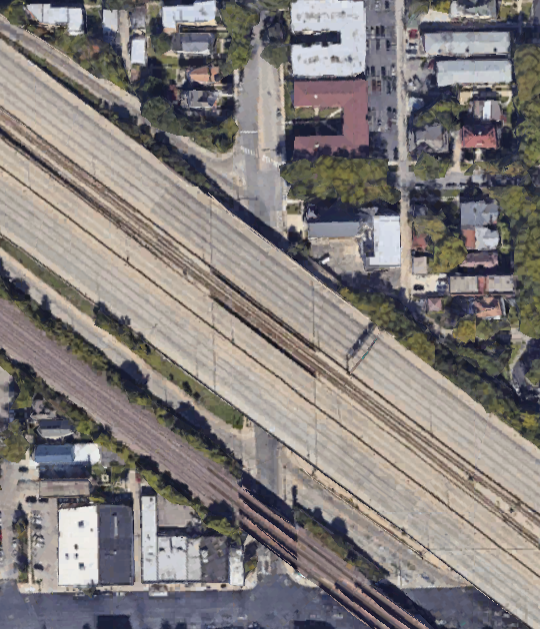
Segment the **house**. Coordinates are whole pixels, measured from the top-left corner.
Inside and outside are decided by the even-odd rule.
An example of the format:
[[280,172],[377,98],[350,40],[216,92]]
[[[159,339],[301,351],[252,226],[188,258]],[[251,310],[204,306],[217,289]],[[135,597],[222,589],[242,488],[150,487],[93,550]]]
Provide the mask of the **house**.
[[465,268],[476,268],[480,267],[488,269],[489,268],[495,268],[498,264],[498,255],[496,251],[470,251],[467,255],[466,259],[461,263],[460,267]]
[[190,25],[194,26],[209,25],[215,25],[217,12],[216,0],[202,0],[190,5],[162,6],[161,11],[162,24],[165,32],[172,33],[177,31],[179,25]]
[[498,139],[497,130],[494,125],[481,125],[472,127],[468,125],[461,128],[461,141],[463,149],[497,149],[499,144]]
[[412,271],[413,275],[428,275],[428,260],[427,256],[416,256],[412,258]]
[[39,445],[35,447],[34,456],[34,461],[39,465],[60,465],[73,463],[74,458],[72,445]]
[[73,463],[86,463],[93,465],[100,463],[101,459],[101,455],[99,445],[95,443],[77,443],[73,445]]
[[427,312],[440,312],[444,309],[443,308],[442,298],[428,298],[427,301]]
[[45,4],[28,4],[25,9],[30,18],[46,26],[59,27],[66,27],[69,35],[74,36],[85,33],[85,14],[83,6],[68,6]]
[[291,29],[294,34],[312,35],[318,33],[339,32],[337,40],[321,43],[313,43],[308,46],[293,44],[291,48],[291,57],[293,76],[311,78],[334,77],[353,77],[365,72],[366,42],[366,12],[363,0],[298,0],[291,5]]
[[39,421],[37,428],[38,434],[44,439],[57,440],[62,439],[73,434],[74,432],[74,426],[68,419],[56,418],[54,419],[44,419]]
[[462,86],[466,85],[475,86],[487,86],[512,83],[512,64],[510,60],[506,59],[450,59],[436,61],[437,81],[438,87],[457,85]]
[[479,118],[485,121],[490,121],[499,122],[505,119],[500,103],[495,100],[483,100],[479,99],[470,101],[469,111],[477,118]]
[[503,314],[500,298],[484,298],[473,300],[472,308],[477,318],[484,319],[500,319]]
[[489,251],[497,248],[499,241],[499,235],[495,227],[498,219],[499,209],[497,202],[492,200],[488,201],[482,200],[465,202],[461,204],[461,228],[467,249],[481,251]]
[[202,67],[189,69],[186,73],[187,78],[193,83],[216,85],[221,82],[221,76],[219,67],[215,66],[208,67],[204,66]]
[[208,33],[175,33],[171,40],[171,51],[178,53],[181,53],[186,56],[203,55],[209,55],[213,50],[215,43],[215,35]]
[[219,98],[218,93],[208,90],[185,90],[181,97],[181,105],[186,108],[193,109],[210,109],[216,105]]
[[130,27],[132,31],[139,31],[146,32],[146,5],[141,5],[143,6],[138,6],[131,10],[129,14]]
[[119,10],[110,10],[104,9],[102,13],[103,37],[104,41],[110,44],[117,44],[119,40]]
[[401,264],[401,247],[400,216],[374,216],[372,219],[372,242],[373,256],[365,256],[365,265],[371,269],[380,268],[399,267]]
[[130,44],[130,52],[131,64],[134,65],[147,66],[146,40],[146,36],[136,36],[131,39]]
[[343,130],[342,135],[330,136],[317,135],[304,137],[295,137],[294,144],[294,150],[305,150],[312,153],[321,147],[330,147],[333,152],[339,149],[354,151],[360,147],[369,145],[369,126],[367,120],[367,110],[368,98],[367,81],[360,79],[347,80],[295,81],[294,86],[294,108],[302,107],[327,108],[341,107],[343,111]]
[[497,20],[497,0],[470,0],[465,3],[453,0],[450,5],[450,15],[451,19],[472,19]]
[[454,276],[450,277],[450,294],[457,296],[491,295],[510,296],[515,293],[514,277],[510,275],[502,276]]
[[413,151],[418,155],[423,152],[438,153],[446,153],[449,149],[449,139],[446,130],[439,124],[434,124],[421,129],[415,129],[413,137],[414,143]]
[[425,52],[429,56],[456,57],[487,56],[506,56],[510,53],[511,41],[509,31],[475,31],[448,31],[424,33],[422,37]]
[[312,221],[308,221],[308,240],[319,239],[346,239],[354,238],[359,235],[360,219],[354,220],[334,220]]

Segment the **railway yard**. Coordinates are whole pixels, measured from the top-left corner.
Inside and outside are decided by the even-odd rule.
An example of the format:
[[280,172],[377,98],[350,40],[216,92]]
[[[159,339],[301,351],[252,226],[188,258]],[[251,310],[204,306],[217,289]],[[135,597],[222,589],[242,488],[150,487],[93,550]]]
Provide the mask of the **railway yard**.
[[[147,152],[6,45],[0,41],[0,162],[2,234],[71,284],[93,302],[102,302],[118,316],[123,316],[155,346],[332,480],[423,545],[427,561],[433,554],[532,627],[540,627],[538,596],[540,589],[540,489],[535,479],[540,459],[538,451],[384,333],[352,377],[347,372],[347,355],[370,321],[207,196],[181,180]],[[216,499],[186,467],[179,465],[166,429],[157,426],[160,446],[135,428],[148,421],[142,416],[116,426],[102,413],[95,418],[109,424],[120,439],[149,454],[202,497]],[[52,361],[11,328],[2,305],[0,333],[7,352],[30,363],[47,381],[55,375],[42,373]],[[284,524],[267,543],[301,565],[301,543]],[[236,487],[224,480],[218,490],[248,510]],[[330,584],[347,579],[343,566],[325,569]],[[312,572],[317,572],[315,555],[304,552]],[[365,597],[377,594],[365,591],[357,599],[370,606]],[[250,512],[252,523],[262,518]],[[49,384],[62,391],[60,381]],[[76,389],[69,394],[77,403]]]

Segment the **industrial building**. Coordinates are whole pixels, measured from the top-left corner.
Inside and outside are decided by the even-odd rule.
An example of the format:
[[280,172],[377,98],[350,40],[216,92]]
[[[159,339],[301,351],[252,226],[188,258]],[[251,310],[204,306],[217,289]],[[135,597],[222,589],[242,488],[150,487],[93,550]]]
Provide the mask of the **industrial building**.
[[62,7],[49,4],[27,4],[26,10],[30,18],[46,26],[59,27],[66,27],[69,35],[74,36],[84,33],[85,29],[84,22],[85,13],[83,7],[69,6]]
[[400,216],[373,216],[372,238],[369,243],[373,251],[373,255],[366,255],[367,251],[367,247],[364,248],[364,263],[368,269],[398,267],[401,265],[401,243],[400,220]]
[[131,508],[125,505],[100,505],[98,509],[99,547],[99,584],[104,585],[133,585],[134,569],[133,540],[133,512]]
[[197,1],[191,5],[163,6],[161,10],[162,24],[165,31],[172,32],[176,31],[178,26],[182,24],[192,25],[215,24],[217,9],[215,0]]
[[452,59],[438,61],[436,65],[437,73],[437,83],[439,87],[455,85],[466,85],[487,86],[512,83],[512,64],[510,60],[506,59]]
[[504,56],[509,54],[511,43],[510,33],[506,31],[475,31],[448,31],[423,33],[423,40],[424,50],[428,56],[446,56],[450,57],[459,56],[467,57],[476,56]]
[[354,77],[364,72],[366,52],[366,14],[363,1],[339,0],[299,0],[291,4],[291,29],[293,33],[308,35],[320,33],[339,33],[339,43],[314,43],[308,46],[293,44],[291,48],[292,67],[294,76],[310,78],[335,77]]

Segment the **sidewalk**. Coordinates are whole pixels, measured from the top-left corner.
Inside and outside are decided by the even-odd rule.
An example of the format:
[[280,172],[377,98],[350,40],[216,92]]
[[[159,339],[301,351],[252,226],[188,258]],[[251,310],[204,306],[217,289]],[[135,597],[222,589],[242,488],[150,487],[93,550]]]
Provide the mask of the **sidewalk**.
[[120,367],[125,363],[135,364],[143,376],[147,378],[147,387],[153,394],[177,408],[181,404],[190,404],[200,416],[206,420],[212,432],[230,448],[238,458],[243,456],[243,433],[233,428],[198,404],[181,389],[153,370],[140,358],[107,332],[96,326],[92,318],[82,313],[73,305],[2,250],[0,256],[5,269],[14,277],[25,281],[28,287],[30,296],[40,304],[44,296],[48,298],[52,314],[70,325],[89,342],[102,350],[113,363]]

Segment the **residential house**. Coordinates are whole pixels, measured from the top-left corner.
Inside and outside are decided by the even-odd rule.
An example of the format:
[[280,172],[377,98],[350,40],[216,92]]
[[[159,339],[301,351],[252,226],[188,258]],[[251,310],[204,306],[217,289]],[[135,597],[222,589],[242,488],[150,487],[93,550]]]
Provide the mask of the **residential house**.
[[130,26],[132,31],[146,32],[146,5],[141,5],[143,6],[138,6],[131,10],[129,14]]
[[291,48],[291,57],[293,76],[311,78],[334,77],[353,77],[365,72],[366,42],[366,12],[363,0],[298,0],[291,5],[291,29],[294,34],[310,35],[325,32],[339,32],[338,42],[316,43],[308,46],[293,44]]
[[509,31],[452,31],[430,32],[424,33],[422,37],[425,52],[429,56],[456,57],[489,56],[506,56],[510,54],[511,41]]
[[39,421],[37,428],[37,432],[43,439],[58,440],[68,437],[74,433],[74,426],[69,420],[57,417],[53,419],[43,419]]
[[219,95],[215,92],[208,90],[187,90],[182,94],[181,101],[181,105],[186,108],[193,109],[210,109],[214,107],[219,99]]
[[464,86],[488,86],[505,84],[509,84],[513,82],[512,71],[512,64],[510,60],[506,59],[453,59],[436,61],[437,81],[438,87],[443,87],[455,85]]
[[462,149],[470,149],[474,150],[479,149],[497,149],[499,145],[499,140],[496,127],[492,124],[488,125],[463,126],[461,130],[461,137]]
[[473,116],[484,121],[489,121],[498,122],[506,120],[500,104],[497,100],[486,100],[478,99],[470,101],[469,109]]
[[493,20],[497,20],[497,0],[469,0],[466,2],[461,2],[458,0],[453,0],[450,5],[450,17],[453,19],[472,19]]
[[216,0],[201,0],[189,5],[163,6],[161,10],[162,23],[164,31],[170,34],[177,31],[179,25],[201,26],[212,25],[216,24],[217,9]]
[[175,33],[171,40],[171,52],[180,53],[185,56],[209,55],[213,50],[215,43],[215,35],[208,33]]
[[499,236],[496,226],[499,210],[497,202],[492,200],[487,202],[483,200],[465,202],[461,204],[461,228],[467,249],[479,251],[489,251],[497,248],[499,241]]
[[477,318],[484,319],[499,319],[503,316],[503,311],[500,298],[493,297],[495,298],[489,298],[477,299],[473,301],[472,308]]
[[469,251],[466,258],[460,265],[461,268],[477,268],[479,267],[487,269],[495,268],[498,264],[498,255],[496,251]]
[[513,275],[487,276],[456,276],[449,277],[450,283],[450,294],[454,296],[476,296],[484,295],[493,296],[497,295],[502,296],[512,296],[515,292],[515,287]]
[[131,64],[134,65],[147,66],[146,36],[136,36],[131,38],[130,45],[130,50]]
[[447,153],[449,150],[449,141],[448,134],[441,124],[434,124],[421,129],[415,129],[412,135],[412,151],[418,158],[423,152],[436,153]]
[[[367,269],[398,267],[401,265],[401,248],[400,215],[396,216],[376,216],[372,217],[372,232],[371,241],[364,241],[363,246],[363,251],[364,263]],[[374,255],[368,255],[368,248],[372,253]]]
[[74,462],[73,445],[39,445],[35,447],[34,456],[34,461],[39,465],[61,465],[70,464]]
[[329,147],[333,151],[340,149],[352,151],[358,150],[362,146],[369,146],[369,128],[367,120],[367,108],[368,98],[367,81],[360,79],[347,80],[295,81],[294,86],[294,108],[301,107],[324,108],[343,108],[343,130],[342,135],[330,136],[315,135],[304,137],[296,136],[294,142],[294,150],[305,150],[312,153],[322,147]]
[[193,83],[215,85],[221,83],[221,76],[219,67],[215,66],[208,67],[207,65],[202,67],[189,69],[186,73],[187,78]]
[[30,18],[44,25],[54,27],[66,27],[69,35],[74,36],[85,33],[85,14],[83,5],[77,6],[68,6],[45,4],[28,4],[25,8]]
[[428,274],[428,256],[413,256],[412,259],[412,271],[413,275],[418,275],[422,276]]
[[104,41],[112,45],[116,45],[119,44],[119,10],[110,10],[104,9],[102,13],[103,37]]
[[438,298],[432,297],[434,298],[428,298],[427,301],[427,311],[428,313],[433,312],[438,313],[436,312],[441,312],[443,311],[443,307],[442,298]]

